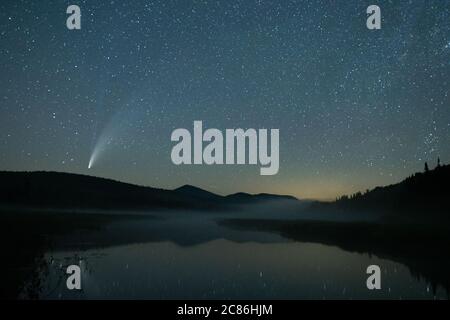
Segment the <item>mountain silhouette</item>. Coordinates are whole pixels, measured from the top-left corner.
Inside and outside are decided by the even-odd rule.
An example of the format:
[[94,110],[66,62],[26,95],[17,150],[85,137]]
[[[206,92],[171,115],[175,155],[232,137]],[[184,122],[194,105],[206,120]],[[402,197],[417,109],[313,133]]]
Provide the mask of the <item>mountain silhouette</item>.
[[287,200],[298,201],[298,199],[292,196],[283,195],[279,195],[264,193],[256,194],[252,194],[241,192],[237,193],[236,193],[226,196],[226,199],[235,203],[239,203],[244,204],[259,202],[268,201],[283,200]]
[[208,201],[221,201],[225,198],[224,197],[197,187],[190,185],[184,185],[174,190],[176,193],[187,196]]
[[[8,172],[2,171],[0,175],[0,206],[19,206],[35,208],[101,209],[116,209],[120,210],[127,209],[133,210],[148,209],[187,209],[200,210],[205,209],[224,210],[244,202],[233,195],[229,197],[221,196],[191,185],[185,185],[174,190],[169,190],[140,186],[108,179],[78,174],[55,172]],[[246,194],[246,203],[277,199],[296,199],[288,196],[266,195],[254,195]]]

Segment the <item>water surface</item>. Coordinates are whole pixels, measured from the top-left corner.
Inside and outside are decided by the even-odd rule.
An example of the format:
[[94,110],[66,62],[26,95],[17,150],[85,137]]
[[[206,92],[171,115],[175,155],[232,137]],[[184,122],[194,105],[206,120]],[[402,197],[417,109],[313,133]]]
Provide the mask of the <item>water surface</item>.
[[[40,298],[55,299],[71,298],[88,299],[288,299],[359,299],[363,298],[422,299],[447,298],[447,292],[440,286],[433,286],[425,279],[411,273],[408,267],[400,263],[367,254],[349,252],[334,246],[293,241],[274,233],[232,229],[215,223],[222,216],[218,214],[165,214],[156,219],[147,219],[112,222],[103,229],[64,236],[63,246],[49,250],[43,256],[44,264],[39,273],[41,278]],[[80,263],[82,268],[82,291],[68,291],[65,285],[65,268],[72,263]],[[366,287],[366,267],[372,264],[380,265],[382,272],[382,290],[369,291]],[[105,238],[101,234],[110,234],[111,244],[96,245],[98,239]],[[130,244],[122,240],[130,237],[133,232],[133,240]]]

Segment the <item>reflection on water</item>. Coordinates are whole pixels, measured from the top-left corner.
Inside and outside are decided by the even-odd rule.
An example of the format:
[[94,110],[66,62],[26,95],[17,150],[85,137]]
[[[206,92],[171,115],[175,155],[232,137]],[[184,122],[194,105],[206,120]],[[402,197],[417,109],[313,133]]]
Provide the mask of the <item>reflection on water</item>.
[[[180,215],[168,219],[133,221],[112,223],[102,230],[75,234],[61,239],[61,246],[45,253],[39,292],[39,298],[81,298],[85,299],[106,298],[169,299],[224,299],[341,298],[345,299],[372,298],[388,298],[392,299],[409,298],[447,298],[447,293],[439,286],[435,293],[427,282],[411,275],[405,265],[365,254],[351,253],[336,247],[287,240],[273,233],[253,232],[231,229],[218,225],[214,217]],[[81,262],[83,291],[68,291],[65,286],[66,276],[64,272],[66,265]],[[366,287],[366,267],[371,264],[378,264],[382,270],[382,291],[369,291]],[[93,246],[92,243],[102,243],[101,239],[114,245]],[[135,239],[127,242],[120,238]]]
[[[41,298],[83,298],[94,299],[98,298],[179,299],[233,299],[328,298],[433,298],[434,294],[425,282],[417,280],[410,275],[406,267],[389,261],[343,251],[337,248],[317,244],[291,243],[238,243],[221,239],[189,247],[182,247],[170,242],[136,244],[83,252],[59,252],[53,256],[47,255],[47,260],[64,261],[68,257],[73,257],[76,263],[81,255],[89,268],[82,268],[82,292],[70,292],[65,287],[65,283],[60,281],[61,271],[58,263],[53,263],[46,286],[51,291],[43,292]],[[371,264],[379,264],[383,271],[381,291],[367,291],[365,268]],[[435,296],[446,298],[445,292],[440,288]]]

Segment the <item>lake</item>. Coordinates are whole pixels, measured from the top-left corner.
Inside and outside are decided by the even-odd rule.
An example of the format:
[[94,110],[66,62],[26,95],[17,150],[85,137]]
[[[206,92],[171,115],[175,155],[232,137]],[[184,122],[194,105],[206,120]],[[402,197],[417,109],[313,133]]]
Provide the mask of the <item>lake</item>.
[[[372,255],[346,251],[338,247],[313,243],[306,243],[290,240],[275,233],[233,229],[216,223],[223,217],[219,214],[170,214],[164,213],[153,219],[123,220],[110,223],[100,230],[85,230],[61,237],[59,247],[46,250],[39,272],[40,286],[38,297],[44,299],[261,299],[377,299],[381,298],[396,299],[448,299],[447,292],[440,286],[432,286],[426,279],[410,272],[408,266]],[[82,291],[67,290],[65,268],[71,264],[80,264],[82,272]],[[370,291],[366,286],[366,267],[373,264],[379,265],[382,271],[382,289]],[[110,239],[110,243],[97,240],[105,238]],[[26,289],[20,297],[27,298]]]

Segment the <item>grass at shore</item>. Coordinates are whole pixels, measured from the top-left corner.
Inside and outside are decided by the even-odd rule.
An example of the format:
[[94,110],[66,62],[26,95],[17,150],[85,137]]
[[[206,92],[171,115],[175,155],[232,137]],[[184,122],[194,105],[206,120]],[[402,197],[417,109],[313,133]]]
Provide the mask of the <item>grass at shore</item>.
[[79,232],[97,232],[113,221],[136,219],[148,219],[153,217],[149,215],[118,214],[96,213],[63,212],[36,210],[2,210],[0,212],[0,250],[2,257],[2,262],[0,266],[0,272],[5,276],[0,289],[0,298],[12,299],[17,298],[23,289],[24,284],[31,281],[33,292],[28,292],[28,296],[32,298],[38,293],[40,285],[38,273],[44,264],[43,256],[47,249],[55,245],[55,239]]

